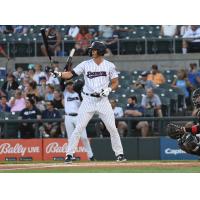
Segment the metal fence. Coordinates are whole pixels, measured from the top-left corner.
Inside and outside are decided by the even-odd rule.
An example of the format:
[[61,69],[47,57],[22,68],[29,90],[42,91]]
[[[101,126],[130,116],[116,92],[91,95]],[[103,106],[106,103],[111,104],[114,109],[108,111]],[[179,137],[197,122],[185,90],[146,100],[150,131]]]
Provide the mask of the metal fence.
[[[170,53],[172,54],[181,53],[182,49],[182,38],[149,38],[143,37],[145,38],[135,38],[119,39],[117,43],[111,47],[114,54],[118,55],[127,54],[149,54]],[[14,57],[33,57],[42,56],[40,47],[43,43],[41,39],[34,38],[34,40],[27,39],[23,40],[1,41],[2,46],[6,49],[9,56]],[[62,40],[61,45],[61,51],[60,51],[58,56],[63,56],[68,55],[70,50],[74,47],[75,41],[73,40]]]
[[[168,123],[172,121],[176,123],[183,124],[189,121],[193,121],[198,119],[191,116],[182,116],[180,117],[131,117],[125,117],[117,118],[116,121],[125,121],[128,125],[128,136],[134,136],[133,133],[132,126],[132,122],[137,121],[147,121],[150,123],[148,124],[153,123],[153,127],[155,128],[155,124],[156,124],[156,128],[159,135],[162,136],[166,136],[166,127]],[[3,134],[5,138],[9,138],[9,134],[10,130],[17,131],[17,138],[21,138],[20,132],[18,131],[17,127],[22,123],[35,123],[36,125],[35,134],[35,138],[42,138],[42,136],[39,132],[39,125],[46,122],[62,122],[65,120],[61,119],[53,119],[31,120],[27,120],[9,119],[5,118],[0,120],[0,125],[2,129],[1,132],[0,137],[1,139]],[[98,118],[94,118],[89,122],[94,125],[95,121],[96,122],[101,120]],[[95,132],[94,134],[93,132],[93,137],[98,137]],[[15,128],[13,128],[13,125],[15,125]],[[95,129],[92,130],[95,131]]]

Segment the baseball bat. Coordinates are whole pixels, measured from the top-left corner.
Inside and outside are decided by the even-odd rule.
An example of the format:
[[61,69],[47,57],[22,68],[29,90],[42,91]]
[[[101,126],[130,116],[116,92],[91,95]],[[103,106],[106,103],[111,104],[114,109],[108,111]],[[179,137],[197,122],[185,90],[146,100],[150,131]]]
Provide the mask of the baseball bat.
[[5,66],[6,70],[6,74],[8,71],[8,64],[10,60],[11,59],[7,59]]
[[[70,53],[67,59],[66,64],[64,68],[64,71],[71,71],[72,63],[72,58],[75,52],[75,51],[74,47],[70,52]],[[65,81],[66,80],[62,79],[60,81],[61,90],[64,91],[65,89]]]
[[75,48],[73,48],[70,52],[69,56],[68,56],[64,70],[65,71],[71,71],[72,59],[73,56],[75,52]]
[[40,31],[42,35],[43,41],[47,52],[48,58],[49,56],[50,63],[52,66],[52,61],[51,56],[49,51],[47,38],[45,32],[45,28],[41,28]]

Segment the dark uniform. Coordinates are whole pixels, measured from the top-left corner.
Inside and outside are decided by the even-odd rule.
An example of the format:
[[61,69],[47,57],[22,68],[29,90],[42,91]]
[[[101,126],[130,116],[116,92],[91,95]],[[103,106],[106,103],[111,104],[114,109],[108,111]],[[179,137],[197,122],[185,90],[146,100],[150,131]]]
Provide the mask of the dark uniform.
[[[179,147],[184,151],[190,154],[199,155],[200,155],[200,113],[200,88],[199,88],[195,90],[192,95],[192,100],[194,105],[196,109],[196,114],[197,120],[193,122],[190,122],[185,125],[185,127],[178,127],[178,125],[176,130],[176,127],[173,131],[169,131],[168,134],[172,139],[177,139]],[[171,124],[167,125],[170,126],[170,125]],[[175,133],[175,134],[173,133],[174,131]]]
[[[35,136],[35,128],[36,124],[34,123],[22,123],[20,126],[21,139],[22,138],[34,138]],[[37,116],[42,114],[41,113],[34,105],[32,109],[24,108],[20,113],[20,117],[21,115],[22,120],[25,119],[37,119]]]

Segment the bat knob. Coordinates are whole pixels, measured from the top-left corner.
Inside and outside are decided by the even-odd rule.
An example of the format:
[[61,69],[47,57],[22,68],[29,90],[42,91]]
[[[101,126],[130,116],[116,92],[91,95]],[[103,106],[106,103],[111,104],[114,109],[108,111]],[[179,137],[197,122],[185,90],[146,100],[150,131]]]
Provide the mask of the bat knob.
[[52,74],[54,71],[50,66],[46,66],[45,68],[45,72],[47,73],[51,72]]

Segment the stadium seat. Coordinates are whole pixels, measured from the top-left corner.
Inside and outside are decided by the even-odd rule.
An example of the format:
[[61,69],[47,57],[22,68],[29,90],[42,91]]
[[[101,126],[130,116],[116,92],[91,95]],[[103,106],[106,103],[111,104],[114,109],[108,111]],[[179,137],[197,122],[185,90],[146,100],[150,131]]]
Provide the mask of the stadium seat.
[[171,84],[167,83],[163,83],[163,84],[157,86],[160,88],[162,88],[168,90],[171,88]]
[[[17,132],[19,132],[18,127],[19,127],[19,123],[15,122],[15,123],[4,124],[3,129],[5,139],[6,138],[17,138],[19,137],[19,133]],[[6,120],[10,120],[14,119],[17,120],[19,115],[19,112],[4,112],[4,119]]]
[[[138,79],[140,75],[143,71],[144,70],[135,70],[131,72],[132,76],[132,81],[133,83],[138,80]],[[139,68],[139,67],[138,66],[138,68]]]
[[164,53],[173,53],[173,40],[171,39],[166,38],[168,39],[161,38],[163,39],[148,39],[147,42],[148,52],[149,54]]
[[175,92],[170,88],[169,90],[166,90],[165,95],[170,98],[170,113],[177,113],[178,109],[178,94]]
[[58,109],[59,113],[62,119],[63,117],[64,119],[65,111],[64,109]]
[[119,76],[125,76],[126,77],[130,75],[130,72],[128,71],[120,71],[119,74]]
[[131,83],[131,76],[130,72],[126,71],[121,71],[119,75],[119,79],[120,83],[124,83],[122,82],[127,81],[129,80]]
[[123,94],[123,97],[126,96],[126,98],[129,91],[129,88],[120,87],[116,90],[116,94],[118,94],[118,98],[119,100],[122,96]]
[[123,80],[119,80],[119,85],[120,83],[122,88],[126,88],[130,87],[132,83],[131,79],[127,79]]
[[146,93],[145,89],[141,88],[137,89],[134,90],[136,95],[140,94],[141,95],[145,95]]
[[120,40],[120,47],[123,47],[124,51],[123,50],[123,54],[144,54],[145,52],[145,40],[143,39],[138,39],[137,35],[135,39],[134,37],[134,40],[130,39],[131,40]]
[[171,80],[171,82],[177,77],[176,73],[177,75],[177,71],[175,70],[165,70],[163,73],[163,74],[166,79],[167,80]]
[[166,89],[161,87],[158,87],[153,89],[154,93],[158,94],[165,93]]
[[162,110],[163,116],[170,116],[171,115],[170,104],[170,98],[169,98],[163,93],[162,93],[158,96],[160,96],[160,99],[162,104],[161,108]]
[[113,99],[118,101],[119,96],[120,94],[114,91],[112,91],[109,96],[109,99]]
[[176,38],[175,41],[175,53],[182,53],[182,38]]
[[[123,110],[125,110],[127,106],[127,100],[128,96],[124,95],[122,95],[118,100],[118,104],[117,102],[118,106],[119,106],[123,108]],[[123,96],[124,96],[124,97],[123,98]]]
[[178,106],[177,104],[178,108],[183,108],[185,104],[185,95],[184,91],[180,88],[171,88],[171,90],[172,90],[178,94],[178,104],[177,102]]

